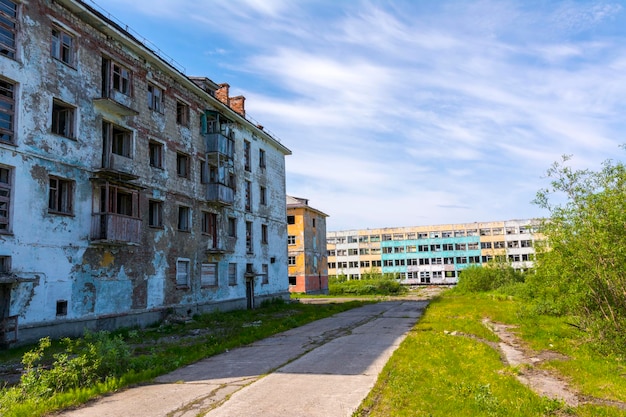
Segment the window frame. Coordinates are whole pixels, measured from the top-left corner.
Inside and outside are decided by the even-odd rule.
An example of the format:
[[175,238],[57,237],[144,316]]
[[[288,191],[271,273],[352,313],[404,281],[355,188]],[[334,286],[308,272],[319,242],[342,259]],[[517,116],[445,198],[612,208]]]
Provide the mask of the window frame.
[[[181,152],[177,152],[176,159],[176,173],[179,178],[183,178],[190,179],[190,162],[191,158],[188,154]],[[185,172],[180,168],[184,167],[184,171]]]
[[48,213],[58,215],[73,215],[73,208],[74,190],[75,188],[74,181],[52,175],[49,176],[48,203]]
[[288,266],[295,266],[296,264],[296,256],[292,255],[291,255],[289,256],[288,257]]
[[[288,237],[287,241],[288,245],[295,245],[296,243],[296,236],[294,235],[288,235]],[[330,251],[327,252],[329,252],[329,256],[330,255]],[[336,255],[332,255],[330,256],[335,256]]]
[[190,105],[180,100],[176,100],[176,120],[177,124],[186,127],[190,126]]
[[267,187],[263,186],[260,186],[259,193],[259,202],[261,206],[266,206],[267,204]]
[[52,103],[51,126],[51,133],[71,139],[76,140],[76,107],[62,101],[58,99],[54,98]]
[[205,288],[210,287],[218,287],[218,276],[219,278],[218,269],[218,262],[207,262],[205,263],[201,263],[201,287]]
[[[76,36],[67,30],[53,23],[51,30],[51,56],[64,64],[74,68],[76,61]],[[66,43],[66,38],[70,40],[69,44]],[[58,32],[59,36],[55,36],[55,31]]]
[[[1,27],[12,35],[12,39],[9,35],[10,43],[0,41],[1,51],[7,51],[0,54],[14,60],[16,59],[17,53],[18,23],[19,19],[18,18],[20,3],[10,0],[6,0],[4,1],[13,4],[13,10],[4,7],[0,8],[0,27]],[[4,6],[7,4],[4,4],[0,6]]]
[[192,216],[191,207],[183,205],[178,205],[177,216],[178,214],[177,225],[177,230],[183,232],[190,232],[192,225]]
[[265,285],[268,284],[269,284],[269,265],[267,264],[262,264],[262,280],[261,284]]
[[151,167],[159,169],[164,169],[164,144],[160,142],[153,140],[149,140],[148,148],[149,158],[149,163]]
[[251,144],[248,140],[244,140],[244,170],[250,172],[251,170]]
[[[189,288],[190,284],[191,267],[191,263],[190,259],[186,258],[177,258],[176,263],[176,288]],[[180,267],[184,265],[184,270]]]
[[[15,124],[16,109],[17,83],[8,80],[0,77],[0,142],[6,144],[15,145]],[[3,127],[3,123],[7,125],[7,127]],[[4,138],[8,136],[8,140]]]
[[245,182],[245,211],[247,212],[251,212],[252,210],[252,182],[247,180]]
[[151,110],[163,114],[165,105],[165,89],[153,83],[148,83],[147,91],[148,107]]
[[262,224],[261,227],[261,243],[264,244],[268,244],[268,238],[269,240],[268,233],[268,225],[266,224]]
[[249,221],[246,221],[246,253],[248,254],[252,254],[254,253],[253,240],[253,222]]
[[262,169],[266,168],[266,153],[264,149],[259,149],[259,167]]
[[13,187],[13,168],[11,167],[0,165],[0,234],[5,233],[11,233],[11,219],[12,211],[11,202]]
[[228,236],[231,237],[236,238],[237,236],[237,218],[235,217],[229,217],[228,220]]
[[237,284],[237,263],[229,263],[228,266],[228,285],[231,286],[236,286]]
[[160,200],[148,200],[148,226],[153,228],[157,228],[164,229],[163,220],[163,207],[164,203]]

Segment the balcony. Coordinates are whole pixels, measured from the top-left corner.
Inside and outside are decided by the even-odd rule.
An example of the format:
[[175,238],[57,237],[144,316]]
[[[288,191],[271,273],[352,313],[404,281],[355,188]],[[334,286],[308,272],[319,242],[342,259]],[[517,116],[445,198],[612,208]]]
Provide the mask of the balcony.
[[206,185],[206,200],[211,203],[226,206],[231,206],[234,202],[234,189],[223,184],[217,183],[210,183]]
[[136,166],[134,163],[133,159],[112,153],[104,157],[103,160],[102,168],[97,171],[100,177],[107,178],[118,179],[124,181],[131,181],[139,178],[139,176],[135,174]]
[[234,159],[234,139],[233,139],[229,129],[225,129],[223,132],[217,133],[207,133],[205,136],[205,145],[207,154],[217,154],[228,159]]
[[132,103],[132,99],[131,97],[118,92],[114,90],[103,92],[103,96],[92,99],[94,106],[102,112],[122,116],[134,116],[140,113],[131,107]]
[[141,219],[112,213],[92,213],[91,236],[91,242],[113,244],[139,244],[140,240],[141,226]]

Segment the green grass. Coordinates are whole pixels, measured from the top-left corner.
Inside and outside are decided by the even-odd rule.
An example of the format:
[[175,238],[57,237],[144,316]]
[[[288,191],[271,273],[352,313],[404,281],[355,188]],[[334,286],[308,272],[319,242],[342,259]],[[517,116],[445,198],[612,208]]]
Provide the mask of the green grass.
[[[269,336],[365,304],[359,300],[350,302],[313,305],[296,303],[266,303],[259,309],[225,312],[216,312],[196,317],[191,323],[171,324],[164,324],[142,330],[128,329],[118,332],[131,347],[133,353],[131,368],[119,378],[111,378],[93,385],[55,394],[48,398],[34,398],[20,399],[18,387],[0,389],[0,417],[29,417],[40,416],[65,408],[81,404],[95,397],[135,384],[147,382],[159,375],[183,366],[236,347],[245,345]],[[0,363],[17,362],[27,350],[34,346],[0,351]],[[54,343],[47,355],[60,352],[60,343]]]
[[451,291],[433,301],[420,321],[411,331],[386,365],[374,388],[354,416],[493,416],[626,416],[626,412],[615,407],[588,405],[571,408],[558,401],[538,396],[514,377],[517,369],[503,364],[496,349],[485,341],[497,341],[497,337],[482,324],[483,319],[520,326],[514,332],[535,350],[549,349],[570,356],[568,361],[550,361],[540,366],[559,373],[583,394],[610,400],[626,401],[626,370],[623,363],[615,358],[605,357],[595,352],[582,342],[584,338],[577,329],[569,324],[573,319],[525,315],[521,304],[511,298],[491,294],[459,295]]

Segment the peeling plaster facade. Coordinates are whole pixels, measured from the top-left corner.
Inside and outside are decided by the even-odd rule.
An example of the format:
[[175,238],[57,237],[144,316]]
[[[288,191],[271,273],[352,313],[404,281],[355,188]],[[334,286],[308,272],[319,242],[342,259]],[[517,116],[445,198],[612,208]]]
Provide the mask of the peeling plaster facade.
[[326,214],[310,206],[307,199],[287,196],[288,244],[289,279],[289,291],[293,293],[328,294],[328,270],[326,244]]
[[511,220],[505,221],[390,228],[337,231],[328,232],[327,240],[329,276],[345,275],[350,279],[360,279],[370,273],[393,274],[405,284],[457,284],[459,274],[470,265],[483,265],[498,258],[508,261],[513,268],[523,271],[532,268],[535,254],[535,242],[544,238],[537,231],[540,222],[534,220]]
[[227,84],[217,85],[207,78],[186,76],[111,20],[79,0],[8,1],[14,8],[0,11],[0,25],[14,24],[9,37],[0,41],[0,321],[16,320],[19,332],[4,332],[5,343],[19,333],[18,344],[49,336],[80,335],[85,328],[108,329],[153,323],[170,312],[188,315],[216,309],[251,308],[263,298],[288,297],[287,244],[284,158],[291,152],[275,138],[245,118],[244,97],[229,98]]

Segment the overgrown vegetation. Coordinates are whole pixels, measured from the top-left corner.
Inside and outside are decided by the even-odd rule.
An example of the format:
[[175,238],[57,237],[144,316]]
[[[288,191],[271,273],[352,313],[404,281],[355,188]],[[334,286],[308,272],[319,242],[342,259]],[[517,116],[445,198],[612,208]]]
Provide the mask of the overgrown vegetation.
[[[430,304],[425,314],[392,356],[379,376],[377,383],[354,416],[359,417],[472,416],[544,416],[625,417],[626,410],[608,404],[612,401],[626,401],[626,367],[618,357],[602,355],[580,343],[581,331],[569,324],[571,317],[558,317],[532,314],[525,309],[523,301],[496,293],[471,293],[461,294],[455,290],[449,290]],[[534,366],[559,374],[586,398],[596,397],[599,401],[572,408],[560,401],[542,397],[517,380],[516,375],[521,370],[503,363],[498,351],[490,343],[498,342],[498,338],[481,322],[486,316],[492,321],[516,326],[514,332],[536,351],[552,350],[568,356],[567,360],[549,360]]]
[[[94,397],[132,384],[147,381],[157,376],[209,356],[258,340],[276,333],[362,305],[362,302],[313,305],[277,301],[264,303],[260,309],[225,312],[216,312],[196,317],[192,320],[169,320],[155,327],[144,329],[128,329],[112,334],[107,332],[87,333],[81,339],[64,339],[56,342],[46,338],[40,340],[39,344],[22,355],[23,374],[18,385],[0,387],[0,417],[28,417],[44,415],[53,411],[82,403]],[[13,351],[0,351],[0,362],[10,361],[14,356]]]
[[345,276],[333,277],[329,279],[329,295],[398,295],[406,293],[408,290],[391,274],[380,274],[370,273],[366,279],[347,279]]
[[514,269],[509,263],[492,261],[493,262],[485,266],[472,265],[462,271],[456,290],[461,293],[484,292],[500,289],[507,289],[511,290],[517,285],[524,282],[524,274]]

